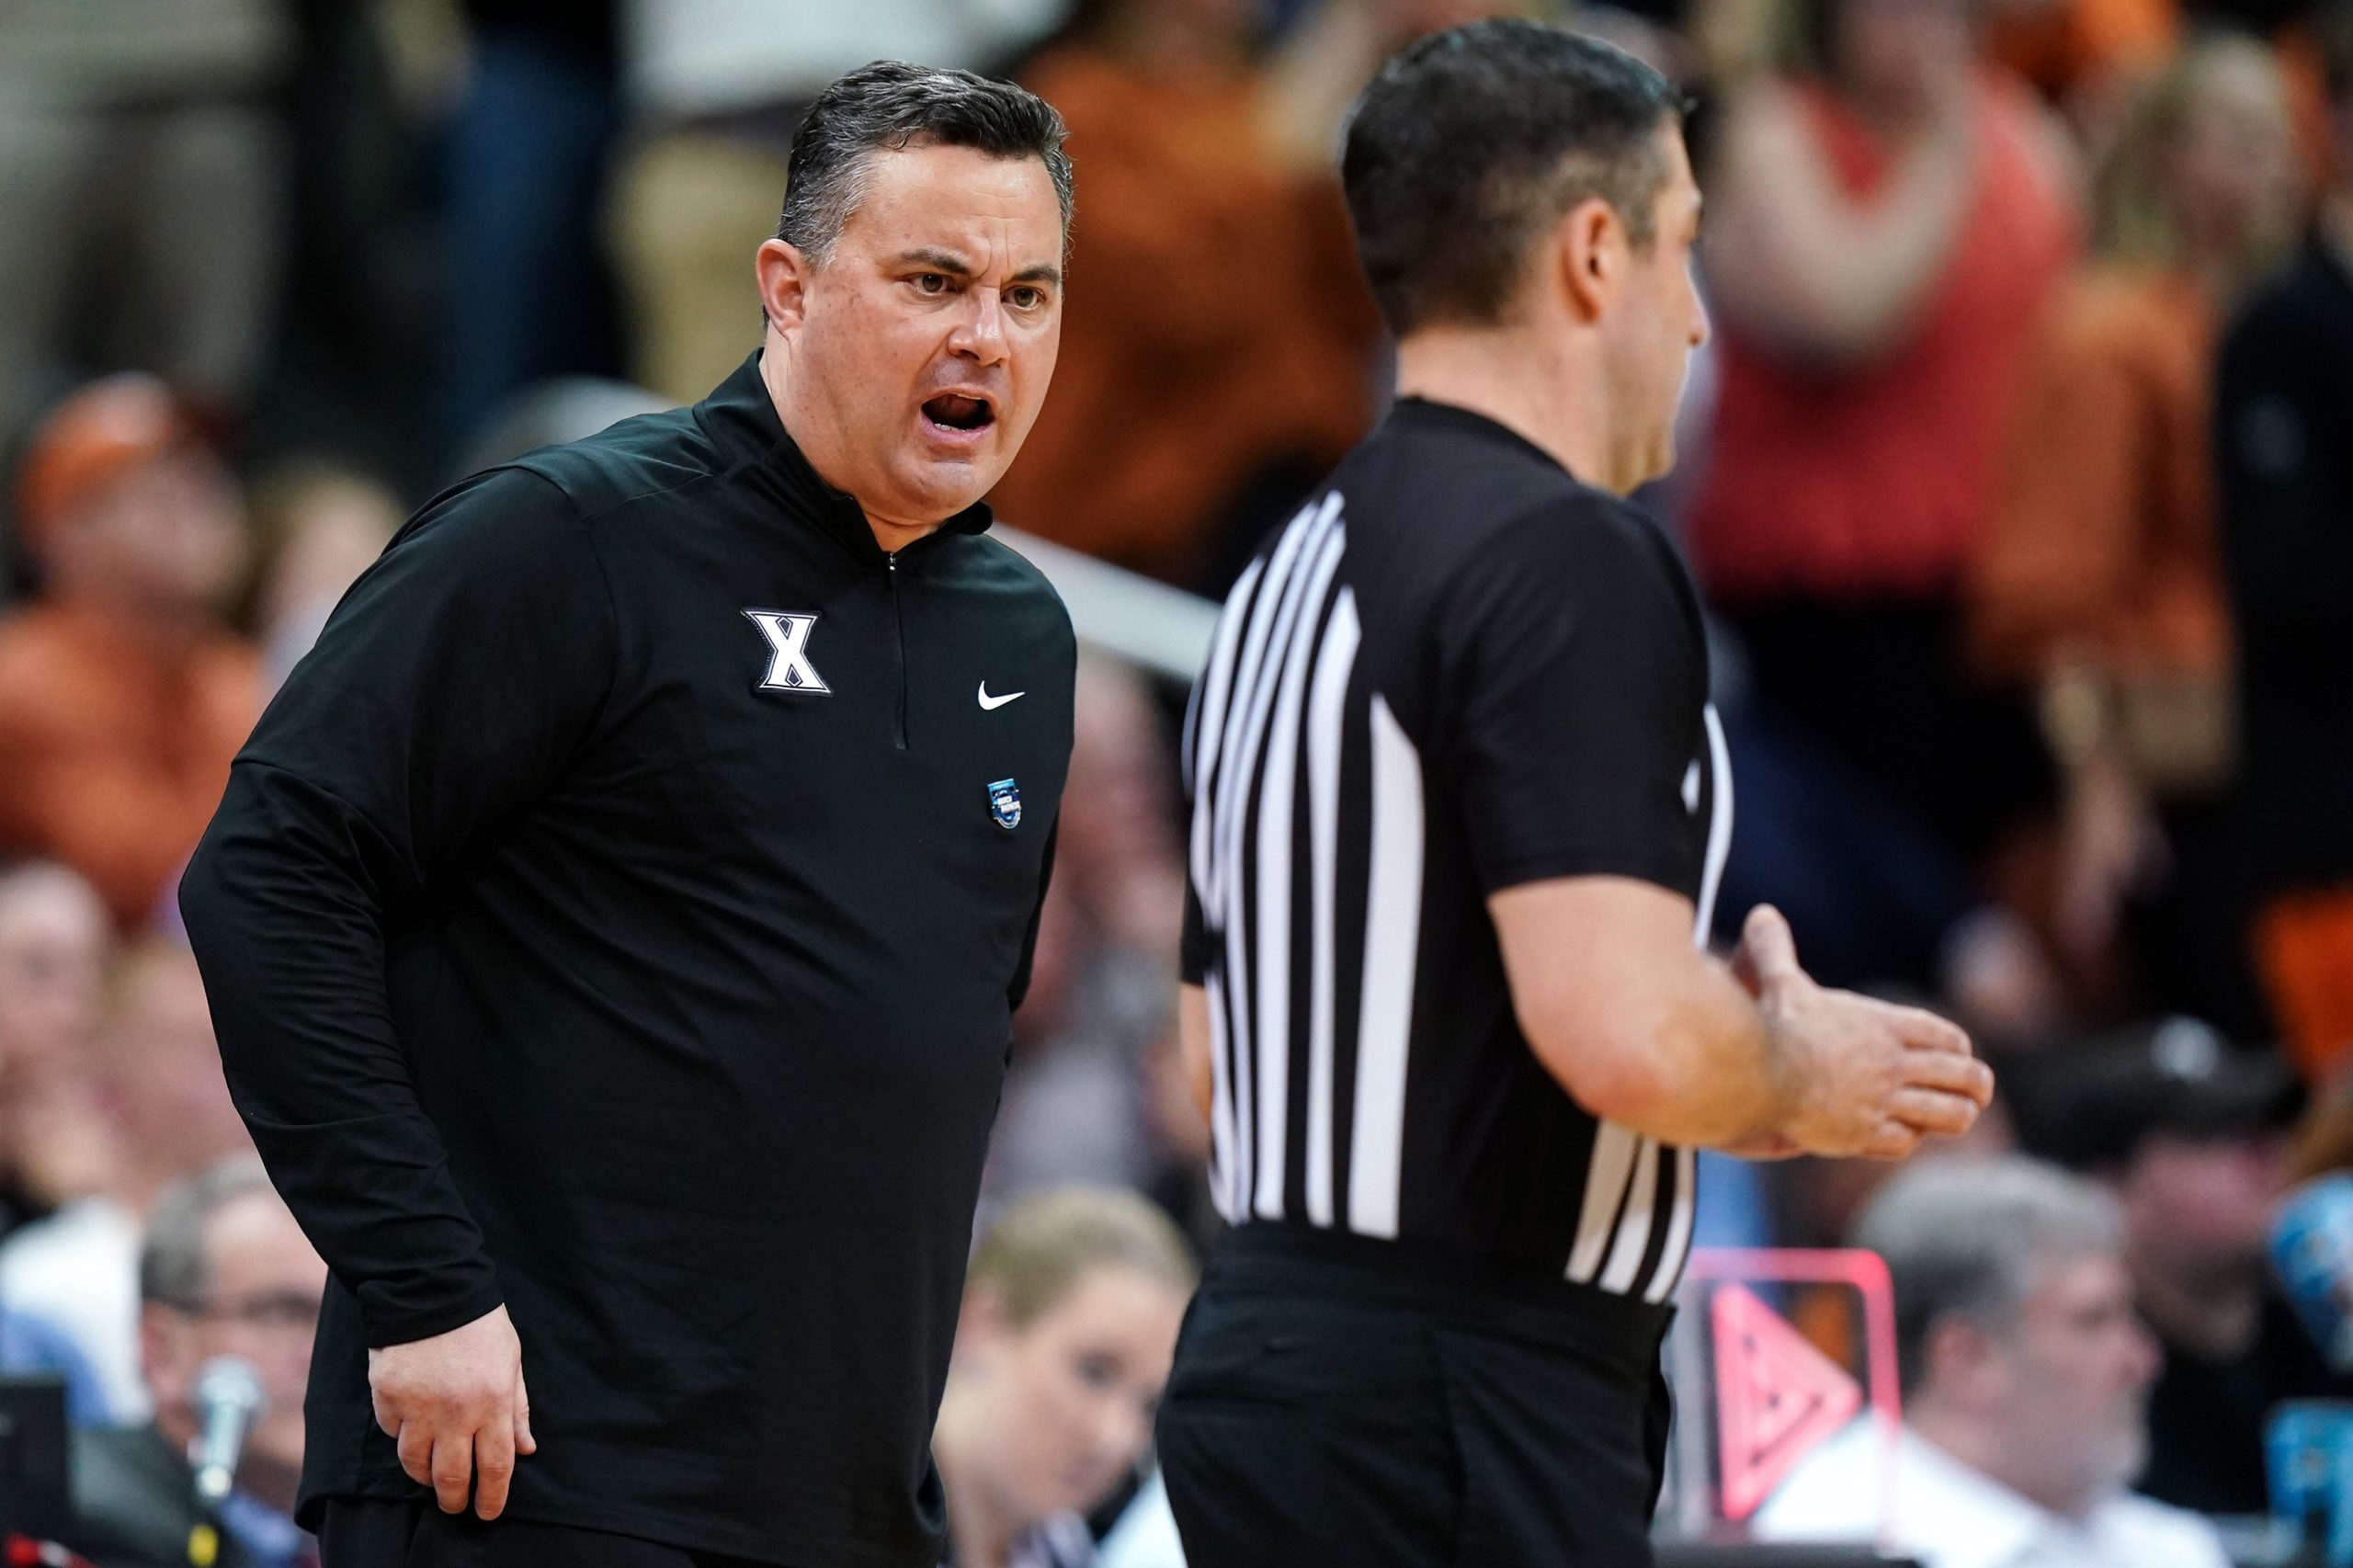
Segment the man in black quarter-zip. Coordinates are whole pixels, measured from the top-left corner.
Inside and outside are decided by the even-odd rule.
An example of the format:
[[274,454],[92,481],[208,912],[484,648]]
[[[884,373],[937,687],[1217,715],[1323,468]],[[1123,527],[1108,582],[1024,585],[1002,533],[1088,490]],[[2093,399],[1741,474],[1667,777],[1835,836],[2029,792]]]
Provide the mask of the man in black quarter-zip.
[[1055,112],[1024,91],[966,74],[883,62],[847,75],[820,96],[796,138],[779,234],[757,250],[764,347],[707,400],[473,476],[429,503],[350,594],[244,750],[181,892],[237,1103],[275,1179],[333,1271],[311,1378],[302,1511],[332,1568],[407,1563],[932,1568],[945,1513],[927,1447],[949,1357],[982,1158],[1029,961],[1072,739],[1073,629],[1043,578],[985,532],[984,494],[1011,462],[1042,399],[1056,357],[1071,183]]

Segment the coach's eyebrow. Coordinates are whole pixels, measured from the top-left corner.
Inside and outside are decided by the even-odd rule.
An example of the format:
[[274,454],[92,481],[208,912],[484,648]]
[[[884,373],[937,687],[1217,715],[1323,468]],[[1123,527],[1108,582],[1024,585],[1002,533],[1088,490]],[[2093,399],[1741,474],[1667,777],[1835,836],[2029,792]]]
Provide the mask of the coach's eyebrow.
[[895,260],[902,265],[922,266],[940,272],[964,278],[972,276],[972,266],[967,259],[953,253],[929,248],[916,248],[901,253]]
[[[954,253],[926,247],[919,247],[900,253],[895,258],[896,265],[918,267],[961,278],[970,278],[975,276],[973,265],[967,259]],[[1013,284],[1040,283],[1059,288],[1063,280],[1062,271],[1054,266],[1040,263],[1022,269],[1007,281]]]

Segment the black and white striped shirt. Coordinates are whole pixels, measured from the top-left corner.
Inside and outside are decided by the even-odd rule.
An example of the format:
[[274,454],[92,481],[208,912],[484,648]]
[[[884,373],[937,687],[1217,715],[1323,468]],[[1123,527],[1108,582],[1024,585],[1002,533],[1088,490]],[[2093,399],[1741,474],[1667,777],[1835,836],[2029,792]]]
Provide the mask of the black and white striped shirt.
[[1634,506],[1580,484],[1550,457],[1504,426],[1461,408],[1408,399],[1336,470],[1325,489],[1261,550],[1229,597],[1188,720],[1184,766],[1192,809],[1185,971],[1209,998],[1214,1062],[1213,1189],[1229,1222],[1285,1221],[1420,1243],[1657,1302],[1672,1291],[1689,1245],[1693,1155],[1590,1116],[1542,1067],[1518,1028],[1486,896],[1504,888],[1551,877],[1616,873],[1652,881],[1693,900],[1704,933],[1729,839],[1733,801],[1696,597],[1673,547]]

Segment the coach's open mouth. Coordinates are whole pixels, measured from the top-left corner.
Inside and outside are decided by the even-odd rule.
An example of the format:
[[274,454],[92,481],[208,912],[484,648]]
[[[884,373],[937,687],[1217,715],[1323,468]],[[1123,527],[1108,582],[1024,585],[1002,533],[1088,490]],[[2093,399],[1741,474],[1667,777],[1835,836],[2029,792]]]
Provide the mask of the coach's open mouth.
[[925,415],[935,424],[949,429],[962,431],[976,431],[986,427],[994,422],[995,415],[992,404],[986,398],[957,393],[943,393],[926,402],[922,406]]

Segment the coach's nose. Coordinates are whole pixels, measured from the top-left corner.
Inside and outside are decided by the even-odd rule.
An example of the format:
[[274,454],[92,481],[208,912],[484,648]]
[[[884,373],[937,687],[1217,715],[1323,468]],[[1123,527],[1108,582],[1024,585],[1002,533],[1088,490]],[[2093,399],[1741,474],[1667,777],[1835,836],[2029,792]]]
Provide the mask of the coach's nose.
[[975,286],[967,293],[967,304],[948,341],[950,352],[983,366],[993,366],[1005,360],[1007,355],[1003,302],[996,290]]

